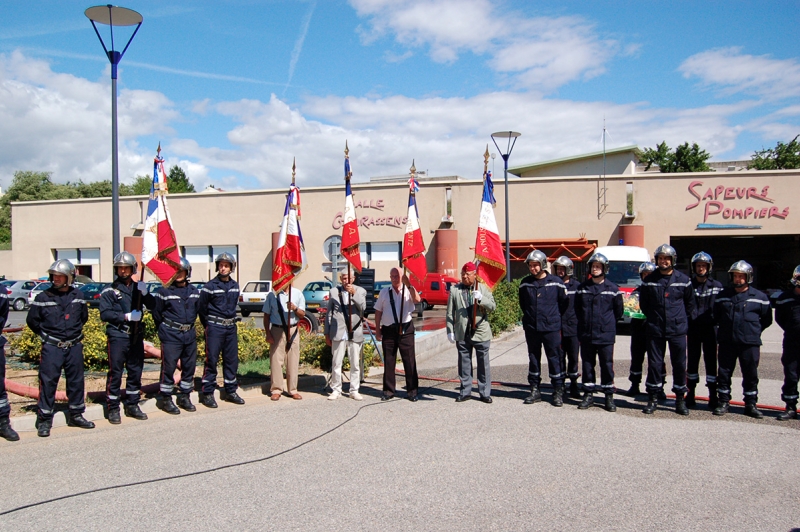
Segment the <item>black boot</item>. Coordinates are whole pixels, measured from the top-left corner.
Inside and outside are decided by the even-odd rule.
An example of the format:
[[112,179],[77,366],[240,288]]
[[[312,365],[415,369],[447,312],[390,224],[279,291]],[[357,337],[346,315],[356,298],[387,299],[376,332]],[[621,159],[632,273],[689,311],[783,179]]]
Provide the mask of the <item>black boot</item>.
[[226,393],[224,399],[227,402],[233,403],[239,405],[245,405],[245,400],[239,396],[237,392],[232,392],[230,393]]
[[532,404],[537,402],[541,400],[541,394],[538,386],[533,386],[531,389],[531,394],[524,399],[524,404]]
[[120,410],[118,406],[115,408],[110,408],[108,411],[108,419],[109,423],[114,424],[120,424],[121,422]]
[[687,408],[692,408],[692,409],[696,408],[696,399],[695,397],[696,383],[692,382],[693,383],[689,383],[688,390],[685,400],[685,404]]
[[662,389],[658,391],[657,396],[657,400],[662,402],[667,400],[667,398],[666,394],[663,389]]
[[675,410],[679,415],[688,416],[689,414],[689,410],[686,404],[683,392],[676,392]]
[[717,407],[713,410],[713,415],[718,416],[723,416],[728,413],[729,409],[729,401],[720,399]]
[[640,388],[640,383],[638,382],[632,382],[630,387],[624,394],[629,397],[635,397],[641,393]]
[[196,407],[192,404],[191,399],[189,394],[177,394],[177,406],[182,409],[189,412],[196,412]]
[[762,419],[764,416],[758,409],[755,402],[747,402],[745,406],[744,414],[755,419]]
[[585,391],[581,402],[578,407],[578,409],[587,409],[591,408],[594,402],[593,392]]
[[785,421],[794,419],[798,419],[797,408],[797,402],[786,402],[786,409],[784,413],[781,414],[776,418],[780,421]]
[[49,437],[51,432],[52,420],[47,420],[37,417],[36,425],[38,437]]
[[657,407],[657,402],[658,392],[648,392],[648,402],[643,411],[644,414],[652,415],[656,411]]
[[10,420],[8,416],[3,416],[5,417],[0,417],[0,436],[8,441],[18,441],[20,438],[17,432],[12,428],[10,424]]
[[138,420],[147,420],[148,416],[143,412],[141,410],[138,404],[126,404],[124,407],[124,412],[127,417],[131,417]]
[[614,402],[613,395],[613,393],[606,393],[605,396],[605,403],[604,407],[606,411],[611,412],[616,412],[616,406]]
[[582,397],[581,396],[578,383],[576,379],[575,380],[571,380],[570,385],[569,394],[571,398],[575,399],[579,399]]
[[67,417],[67,426],[74,427],[86,429],[91,429],[95,428],[95,424],[92,422],[85,419],[81,412],[76,414],[69,414]]
[[709,408],[712,412],[719,406],[719,402],[717,392],[717,388],[716,384],[707,384],[708,391],[709,395],[709,400],[708,404]]
[[157,399],[157,407],[161,410],[171,415],[176,415],[180,414],[180,411],[173,401],[171,395],[167,395],[165,396],[159,396]]
[[218,406],[215,400],[213,392],[211,393],[204,393],[200,392],[199,395],[199,400],[201,404],[209,408],[217,408]]
[[563,407],[563,394],[564,388],[561,386],[557,386],[554,391],[551,403],[555,407]]

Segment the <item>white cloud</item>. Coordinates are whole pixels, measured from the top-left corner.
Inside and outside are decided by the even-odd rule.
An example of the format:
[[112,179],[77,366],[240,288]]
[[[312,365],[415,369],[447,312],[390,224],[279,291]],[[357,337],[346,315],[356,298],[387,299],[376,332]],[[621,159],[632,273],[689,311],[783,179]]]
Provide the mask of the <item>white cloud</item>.
[[391,34],[402,45],[412,48],[428,47],[430,56],[434,61],[445,63],[456,61],[461,53],[466,52],[486,56],[488,68],[509,75],[512,85],[549,91],[577,79],[588,79],[604,72],[604,66],[616,53],[633,54],[638,48],[630,44],[621,52],[619,43],[611,39],[603,39],[597,36],[594,26],[580,17],[531,17],[519,11],[499,9],[490,0],[406,0],[350,0],[359,16],[367,19],[368,27],[360,29],[363,43],[372,43],[382,36]]
[[800,62],[795,59],[775,59],[768,55],[756,56],[741,53],[741,46],[708,50],[694,55],[685,60],[679,67],[685,78],[697,77],[704,86],[717,89],[724,94],[744,93],[757,95],[769,99],[795,98],[800,96]]

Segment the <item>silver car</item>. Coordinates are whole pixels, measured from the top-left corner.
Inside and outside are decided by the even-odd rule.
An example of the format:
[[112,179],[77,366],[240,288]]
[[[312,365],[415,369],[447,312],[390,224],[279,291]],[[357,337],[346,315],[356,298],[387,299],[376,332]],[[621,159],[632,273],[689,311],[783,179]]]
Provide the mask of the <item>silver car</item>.
[[9,293],[8,298],[9,304],[14,310],[21,311],[25,309],[28,305],[28,298],[32,290],[40,283],[39,281],[25,280],[6,280],[1,282]]

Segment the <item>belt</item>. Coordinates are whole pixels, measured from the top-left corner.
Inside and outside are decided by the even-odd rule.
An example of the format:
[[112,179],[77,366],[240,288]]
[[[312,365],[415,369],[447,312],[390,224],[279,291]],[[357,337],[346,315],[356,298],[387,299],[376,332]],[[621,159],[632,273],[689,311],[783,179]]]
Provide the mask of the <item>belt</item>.
[[47,344],[56,346],[63,349],[67,349],[80,342],[84,337],[82,333],[78,337],[68,340],[61,340],[42,332],[41,338],[43,342]]
[[[271,326],[283,329],[283,325],[279,323],[271,323]],[[291,328],[297,327],[298,323],[294,323],[288,326]]]
[[126,334],[130,335],[132,331],[130,325],[123,324],[121,325],[116,325],[109,323],[108,326],[109,327],[113,328],[125,334]]
[[183,332],[187,332],[193,328],[195,324],[184,324],[165,318],[164,318],[162,323],[166,326],[170,328],[178,330]]
[[211,323],[223,326],[232,326],[236,324],[237,318],[229,318],[227,319],[211,315],[209,315],[207,321]]

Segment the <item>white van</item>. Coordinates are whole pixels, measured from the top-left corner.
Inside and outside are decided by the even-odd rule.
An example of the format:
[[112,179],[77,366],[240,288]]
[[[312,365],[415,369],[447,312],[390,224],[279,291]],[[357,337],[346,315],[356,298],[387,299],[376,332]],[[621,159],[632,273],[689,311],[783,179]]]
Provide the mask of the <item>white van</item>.
[[[607,278],[619,286],[624,293],[623,297],[626,302],[635,288],[641,284],[641,279],[639,273],[639,267],[644,262],[651,262],[650,254],[646,248],[632,246],[605,246],[596,248],[594,252],[603,254],[609,261],[610,268]],[[638,303],[634,307],[628,304],[625,305],[625,313],[620,321],[624,323],[630,323],[632,315],[639,316]]]

